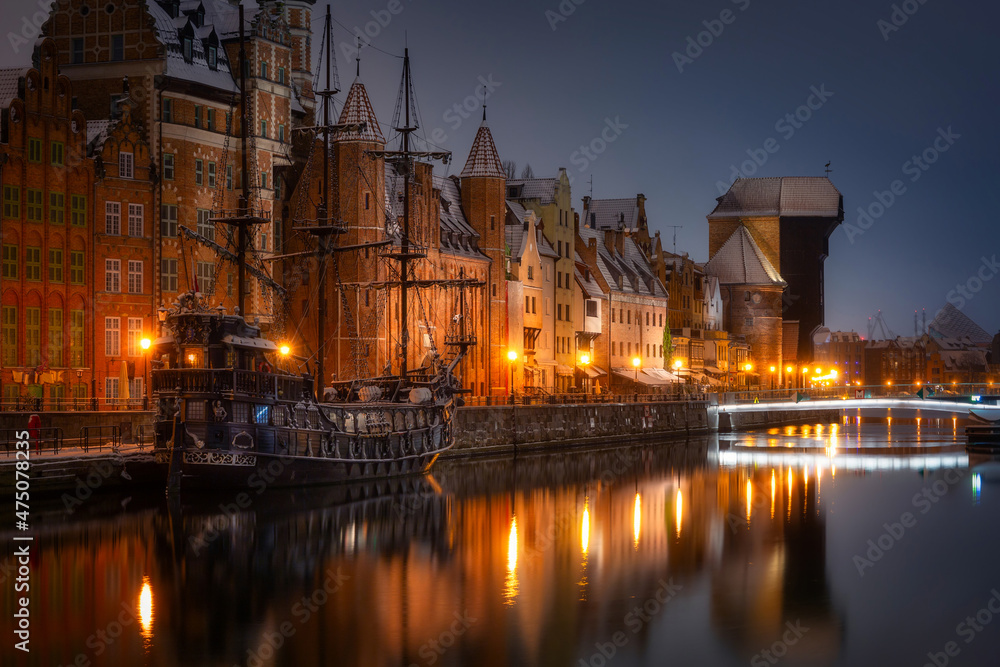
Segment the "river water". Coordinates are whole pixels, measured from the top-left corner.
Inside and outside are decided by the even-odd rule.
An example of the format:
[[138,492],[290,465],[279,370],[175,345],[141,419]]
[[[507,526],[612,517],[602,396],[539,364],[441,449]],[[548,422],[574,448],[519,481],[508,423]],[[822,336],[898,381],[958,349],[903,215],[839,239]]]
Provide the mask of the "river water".
[[69,513],[57,498],[34,510],[31,654],[14,652],[11,625],[14,603],[10,551],[0,567],[4,582],[3,665],[399,665],[853,665],[997,665],[1000,613],[1000,475],[991,463],[968,460],[960,424],[892,422],[818,424],[677,441],[438,464],[427,477],[375,486],[223,494],[168,503],[160,493],[94,496]]

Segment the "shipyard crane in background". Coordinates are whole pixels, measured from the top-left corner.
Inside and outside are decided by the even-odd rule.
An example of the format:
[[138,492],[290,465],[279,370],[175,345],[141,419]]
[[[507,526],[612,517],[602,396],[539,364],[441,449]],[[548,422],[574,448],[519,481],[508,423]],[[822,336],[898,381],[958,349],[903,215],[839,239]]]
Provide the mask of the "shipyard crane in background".
[[890,340],[896,338],[896,334],[894,334],[886,322],[880,309],[879,309],[876,315],[868,318],[868,340],[876,340],[875,336],[876,330],[880,331],[882,337],[878,340]]

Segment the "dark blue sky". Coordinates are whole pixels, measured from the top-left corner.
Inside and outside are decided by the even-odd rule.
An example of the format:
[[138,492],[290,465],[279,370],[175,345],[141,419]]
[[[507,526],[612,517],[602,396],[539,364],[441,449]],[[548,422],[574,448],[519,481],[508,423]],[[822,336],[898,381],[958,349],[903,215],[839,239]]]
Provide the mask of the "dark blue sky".
[[[374,35],[373,47],[401,55],[406,30],[424,130],[456,155],[450,173],[460,172],[480,118],[478,108],[465,119],[451,109],[481,88],[480,77],[498,83],[489,99],[489,120],[501,158],[531,164],[537,176],[551,175],[562,165],[573,177],[576,209],[592,175],[594,197],[627,197],[645,193],[651,229],[661,231],[669,249],[673,225],[681,225],[676,244],[702,262],[707,258],[707,221],[719,188],[755,154],[754,176],[822,175],[825,162],[832,161],[832,180],[844,195],[847,223],[857,226],[860,206],[879,214],[878,191],[902,192],[863,233],[849,235],[846,225],[834,232],[826,265],[827,325],[866,333],[867,317],[881,307],[896,334],[913,334],[912,310],[927,307],[929,319],[949,299],[992,334],[1000,328],[1000,236],[994,203],[998,171],[998,57],[992,42],[1000,11],[996,5],[968,0],[797,2],[790,0],[730,0],[647,3],[604,0],[479,3],[450,0],[379,0],[333,4],[334,34],[343,88],[353,79],[354,65],[341,48],[355,27]],[[385,130],[392,116],[402,62],[373,48],[363,49],[361,73]],[[601,136],[609,118],[620,129],[603,133],[615,139],[592,161],[579,150]],[[832,93],[822,103],[814,96],[805,122],[782,120],[808,102],[814,88]],[[680,72],[674,53],[684,53],[703,31],[701,52],[691,48]],[[5,38],[0,50],[3,65],[19,61]],[[314,9],[317,48],[325,4]],[[929,149],[930,165],[906,164]],[[20,15],[5,2],[4,17],[20,24]],[[391,21],[376,30],[372,11]],[[26,11],[38,8],[32,0],[16,0]]]

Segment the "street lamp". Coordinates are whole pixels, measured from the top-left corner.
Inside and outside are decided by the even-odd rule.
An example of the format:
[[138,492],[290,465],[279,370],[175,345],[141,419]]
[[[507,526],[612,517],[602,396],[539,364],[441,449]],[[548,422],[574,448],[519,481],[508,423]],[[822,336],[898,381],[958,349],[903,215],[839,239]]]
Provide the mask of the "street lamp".
[[518,353],[514,350],[508,350],[507,357],[510,362],[510,383],[509,390],[511,405],[514,405],[514,364],[518,358]]
[[147,368],[147,362],[146,357],[152,341],[148,338],[143,337],[140,341],[140,346],[143,351],[143,355],[144,365],[143,372],[144,388],[145,390],[143,399],[144,403],[143,407],[144,411],[149,409],[149,392]]
[[679,394],[680,375],[680,371],[683,365],[681,359],[675,359],[673,365],[675,373],[675,384]]
[[772,365],[769,370],[772,375],[771,376],[771,389],[774,390],[775,388],[775,378],[774,374],[776,371],[776,366]]
[[641,364],[641,359],[637,356],[632,359],[632,364],[634,368],[635,373],[636,393],[638,393],[637,380],[637,376],[638,370]]
[[583,353],[580,358],[580,363],[583,367],[584,371],[584,376],[583,380],[584,386],[584,393],[589,394],[587,385],[588,381],[587,366],[590,362],[590,358],[589,354]]

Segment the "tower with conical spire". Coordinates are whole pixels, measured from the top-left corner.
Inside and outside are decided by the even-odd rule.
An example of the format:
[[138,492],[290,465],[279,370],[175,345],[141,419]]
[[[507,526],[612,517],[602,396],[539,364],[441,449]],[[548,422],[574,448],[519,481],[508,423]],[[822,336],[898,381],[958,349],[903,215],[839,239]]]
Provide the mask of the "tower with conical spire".
[[[341,130],[334,135],[331,159],[332,182],[329,215],[348,229],[336,242],[340,245],[352,245],[377,242],[383,239],[385,224],[384,198],[385,188],[385,167],[383,157],[369,155],[368,151],[382,151],[385,146],[385,139],[358,70],[345,101],[337,124],[364,124],[363,129]],[[371,376],[379,374],[390,361],[385,323],[390,320],[390,312],[377,312],[378,304],[385,302],[384,296],[375,290],[362,287],[347,291],[343,297],[336,282],[338,277],[343,283],[364,283],[378,280],[379,263],[376,257],[377,249],[373,248],[332,258],[328,275],[328,292],[335,301],[329,304],[332,316],[328,334],[333,362],[330,367],[340,380],[354,378],[360,371],[354,367],[359,357],[356,349],[352,355],[352,345],[365,347],[364,359],[358,362],[368,364],[359,374]],[[350,309],[349,313],[344,311],[345,297]]]
[[462,206],[469,223],[479,235],[479,248],[490,260],[490,268],[485,291],[488,340],[479,344],[487,344],[487,373],[490,395],[500,395],[507,393],[510,374],[507,367],[507,350],[508,342],[505,237],[504,229],[506,209],[505,195],[506,177],[490,130],[486,120],[486,108],[484,103],[483,120],[478,130],[464,168],[460,175]]

